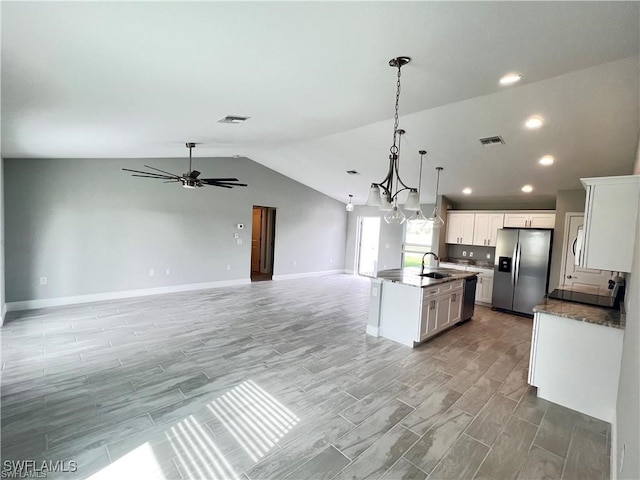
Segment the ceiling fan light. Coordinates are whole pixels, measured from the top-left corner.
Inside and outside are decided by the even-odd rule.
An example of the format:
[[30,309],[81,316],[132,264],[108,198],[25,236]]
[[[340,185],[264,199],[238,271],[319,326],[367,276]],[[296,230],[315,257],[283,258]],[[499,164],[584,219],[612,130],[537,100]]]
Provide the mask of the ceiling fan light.
[[378,207],[382,206],[380,191],[378,185],[372,184],[370,188],[368,198],[366,204],[368,206],[378,206]]
[[407,199],[404,205],[405,210],[415,211],[420,209],[420,203],[418,195],[417,189],[410,189]]

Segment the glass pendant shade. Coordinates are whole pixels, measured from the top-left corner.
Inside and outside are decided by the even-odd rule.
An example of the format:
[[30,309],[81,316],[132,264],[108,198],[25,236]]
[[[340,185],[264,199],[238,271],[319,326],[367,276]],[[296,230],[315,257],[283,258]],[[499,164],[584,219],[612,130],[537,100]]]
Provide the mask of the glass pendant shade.
[[372,184],[370,188],[368,198],[366,204],[368,206],[381,206],[382,204],[380,193],[380,190],[378,186],[374,184]]
[[416,212],[407,219],[408,223],[409,223],[416,226],[421,224],[425,224],[428,223],[428,220],[424,215],[421,210],[417,210]]
[[437,207],[434,207],[434,209],[431,215],[427,220],[430,222],[433,222],[433,228],[436,229],[441,228],[444,224],[444,223],[443,219],[439,216]]
[[378,208],[382,211],[388,211],[392,210],[393,206],[393,205],[390,200],[388,195],[383,192],[381,192],[381,206]]
[[415,211],[420,210],[420,205],[418,193],[417,189],[410,189],[407,199],[404,205],[404,209],[410,211]]
[[406,216],[404,214],[401,209],[398,208],[397,203],[394,202],[392,209],[384,215],[385,221],[389,224],[402,224],[406,220]]
[[351,212],[354,210],[354,206],[352,202],[352,199],[353,195],[349,195],[349,202],[350,203],[346,204],[346,210],[347,212]]

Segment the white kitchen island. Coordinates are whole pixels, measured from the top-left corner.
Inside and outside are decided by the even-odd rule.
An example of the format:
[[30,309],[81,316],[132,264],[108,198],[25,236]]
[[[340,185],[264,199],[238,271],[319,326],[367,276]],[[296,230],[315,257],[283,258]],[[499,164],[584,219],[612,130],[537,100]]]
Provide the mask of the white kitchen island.
[[370,311],[367,333],[374,336],[381,336],[411,347],[453,326],[461,320],[464,279],[478,274],[472,272],[465,272],[457,270],[435,269],[426,269],[425,273],[437,273],[449,275],[443,278],[420,277],[418,268],[407,268],[381,271],[372,279]]

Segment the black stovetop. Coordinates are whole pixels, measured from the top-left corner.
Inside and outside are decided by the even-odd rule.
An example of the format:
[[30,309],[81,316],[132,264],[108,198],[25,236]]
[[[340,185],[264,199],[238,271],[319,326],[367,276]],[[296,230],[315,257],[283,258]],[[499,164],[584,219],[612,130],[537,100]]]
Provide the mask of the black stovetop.
[[617,304],[611,296],[592,294],[569,290],[557,289],[548,294],[548,298],[557,299],[577,303],[579,303],[615,309],[619,310],[619,301]]

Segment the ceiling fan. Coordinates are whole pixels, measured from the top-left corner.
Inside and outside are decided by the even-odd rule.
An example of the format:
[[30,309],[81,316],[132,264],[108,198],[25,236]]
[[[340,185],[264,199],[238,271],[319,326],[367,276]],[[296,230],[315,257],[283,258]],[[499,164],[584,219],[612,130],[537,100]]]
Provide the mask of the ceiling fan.
[[192,150],[197,144],[190,142],[185,144],[189,151],[189,168],[188,172],[182,175],[178,175],[167,172],[151,166],[143,165],[149,169],[155,170],[156,172],[141,171],[123,168],[124,171],[135,172],[132,176],[137,177],[165,180],[165,183],[181,182],[183,187],[192,189],[198,187],[202,187],[206,185],[221,187],[226,188],[231,188],[235,186],[242,187],[247,187],[247,184],[239,183],[238,178],[198,178],[201,172],[192,169]]

